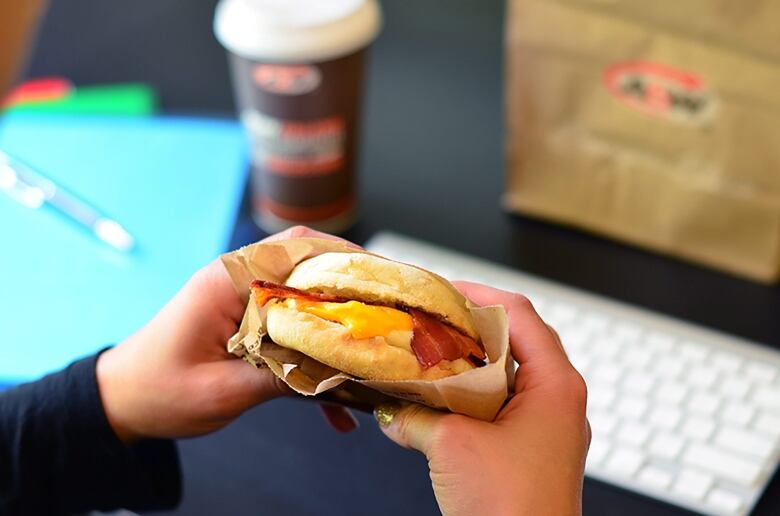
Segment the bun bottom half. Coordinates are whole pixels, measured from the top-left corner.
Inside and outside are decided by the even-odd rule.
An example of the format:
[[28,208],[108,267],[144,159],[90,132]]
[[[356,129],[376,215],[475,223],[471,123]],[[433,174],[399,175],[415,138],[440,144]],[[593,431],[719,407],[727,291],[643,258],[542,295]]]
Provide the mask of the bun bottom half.
[[421,366],[414,354],[408,350],[389,344],[384,337],[357,339],[352,336],[346,327],[341,324],[273,302],[267,313],[266,327],[269,337],[278,345],[298,351],[329,366],[359,378],[369,380],[401,381],[406,380],[434,380],[454,375],[475,368],[463,358],[452,361],[444,360],[426,369]]

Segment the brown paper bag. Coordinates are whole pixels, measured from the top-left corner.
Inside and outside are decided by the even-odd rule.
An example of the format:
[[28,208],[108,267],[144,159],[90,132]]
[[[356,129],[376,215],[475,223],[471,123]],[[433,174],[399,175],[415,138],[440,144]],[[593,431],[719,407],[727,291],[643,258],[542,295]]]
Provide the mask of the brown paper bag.
[[257,367],[267,367],[298,393],[309,396],[319,395],[338,387],[348,390],[335,398],[347,401],[354,399],[374,404],[382,398],[371,397],[369,390],[486,420],[493,420],[508,396],[508,388],[513,369],[508,337],[508,322],[504,308],[500,306],[482,307],[470,307],[488,357],[488,365],[450,377],[434,381],[373,381],[359,380],[323,364],[299,352],[278,346],[265,337],[265,310],[257,306],[249,287],[251,281],[255,279],[283,283],[297,264],[304,260],[326,252],[367,252],[347,246],[345,242],[312,238],[300,238],[291,240],[253,244],[222,256],[222,260],[238,292],[247,303],[247,308],[239,330],[229,341],[227,349]]
[[780,275],[780,29],[780,2],[690,0],[673,4],[624,0],[510,0],[507,21],[508,184],[504,202],[508,209],[578,227],[759,280],[776,281]]

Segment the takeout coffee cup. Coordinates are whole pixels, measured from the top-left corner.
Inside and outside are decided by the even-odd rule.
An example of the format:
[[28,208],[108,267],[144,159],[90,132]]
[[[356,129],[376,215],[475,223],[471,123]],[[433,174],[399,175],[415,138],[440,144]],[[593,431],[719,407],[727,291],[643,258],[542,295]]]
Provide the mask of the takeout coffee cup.
[[355,219],[356,205],[355,157],[358,144],[358,129],[365,50],[380,31],[381,15],[377,0],[222,0],[217,7],[214,24],[216,36],[227,50],[238,109],[252,144],[252,194],[253,216],[259,226],[271,233],[299,223],[324,231],[338,233],[348,228]]

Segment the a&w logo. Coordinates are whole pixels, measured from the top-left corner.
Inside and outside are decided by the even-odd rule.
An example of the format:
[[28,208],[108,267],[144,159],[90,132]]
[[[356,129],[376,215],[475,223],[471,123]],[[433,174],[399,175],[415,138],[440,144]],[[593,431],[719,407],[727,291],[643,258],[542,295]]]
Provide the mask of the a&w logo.
[[260,88],[269,92],[284,95],[299,95],[311,92],[321,84],[321,73],[317,67],[310,65],[287,65],[263,64],[255,67],[253,71],[253,79]]
[[605,70],[603,76],[604,84],[610,93],[625,104],[637,110],[667,119],[683,122],[698,122],[711,118],[715,105],[714,95],[705,86],[700,77],[692,73],[656,63],[643,61],[632,61],[612,65]]

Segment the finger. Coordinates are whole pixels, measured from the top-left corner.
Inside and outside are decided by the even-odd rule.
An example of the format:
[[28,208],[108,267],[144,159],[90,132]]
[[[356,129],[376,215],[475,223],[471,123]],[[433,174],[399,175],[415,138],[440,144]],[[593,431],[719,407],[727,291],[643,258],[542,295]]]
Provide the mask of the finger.
[[375,410],[374,414],[384,434],[394,442],[403,447],[418,450],[427,456],[438,426],[446,415],[418,404],[404,404],[391,403],[378,406]]
[[222,262],[218,258],[196,272],[179,295],[185,297],[189,312],[196,314],[203,314],[210,317],[214,314],[222,314],[236,323],[240,322],[246,307],[233,286],[232,282]]
[[553,336],[557,344],[561,349],[561,350],[568,358],[568,355],[565,350],[563,346],[562,341],[559,334],[555,328],[548,324],[547,323],[547,327]]
[[467,297],[478,305],[494,305],[499,304],[504,306],[509,320],[510,344],[513,356],[517,362],[527,367],[548,369],[553,368],[571,367],[563,350],[548,327],[537,313],[528,299],[521,295],[470,282],[454,282],[455,286]]
[[293,394],[292,390],[267,367],[256,368],[238,359],[229,359],[212,365],[220,369],[213,374],[218,374],[222,380],[224,391],[234,397],[243,411],[255,405],[283,396]]
[[359,424],[357,420],[351,412],[347,409],[338,405],[321,403],[319,407],[328,424],[335,430],[341,433],[348,433],[358,428]]
[[586,417],[586,429],[587,449],[589,450],[592,440],[592,428],[588,419]]
[[284,231],[269,236],[261,241],[265,243],[283,240],[306,237],[311,238],[320,238],[330,240],[346,242],[350,247],[361,249],[361,247],[340,237],[314,230],[305,226],[294,226]]

